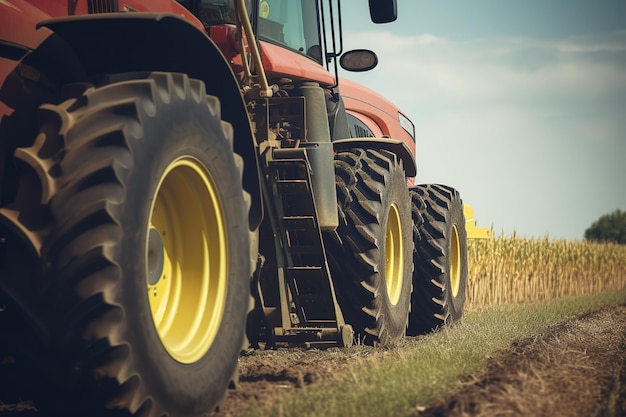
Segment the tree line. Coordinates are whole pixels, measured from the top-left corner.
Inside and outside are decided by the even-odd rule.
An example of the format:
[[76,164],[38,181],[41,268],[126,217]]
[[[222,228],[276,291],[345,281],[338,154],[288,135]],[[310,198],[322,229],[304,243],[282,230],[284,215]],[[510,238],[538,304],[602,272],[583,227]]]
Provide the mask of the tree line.
[[626,244],[626,211],[622,211],[618,209],[611,213],[603,215],[597,220],[584,232],[584,240],[610,242],[621,244]]

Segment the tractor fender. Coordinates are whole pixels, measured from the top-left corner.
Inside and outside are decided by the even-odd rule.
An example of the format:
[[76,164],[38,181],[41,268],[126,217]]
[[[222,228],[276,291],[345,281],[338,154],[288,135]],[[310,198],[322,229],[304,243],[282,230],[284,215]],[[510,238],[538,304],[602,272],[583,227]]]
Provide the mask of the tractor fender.
[[191,78],[204,81],[208,93],[220,99],[222,120],[230,123],[235,129],[234,151],[244,159],[243,187],[250,194],[252,202],[249,218],[249,230],[255,230],[261,222],[263,213],[254,135],[237,79],[226,59],[216,45],[208,36],[187,20],[171,13],[109,13],[64,17],[42,21],[38,26],[50,29],[72,48],[82,65],[87,78],[105,74],[160,71],[185,73]]
[[394,153],[403,161],[406,177],[412,178],[416,176],[417,171],[415,159],[410,149],[404,141],[386,138],[358,138],[337,140],[332,142],[335,152],[341,150],[353,148],[357,147],[361,148],[378,149],[383,149]]

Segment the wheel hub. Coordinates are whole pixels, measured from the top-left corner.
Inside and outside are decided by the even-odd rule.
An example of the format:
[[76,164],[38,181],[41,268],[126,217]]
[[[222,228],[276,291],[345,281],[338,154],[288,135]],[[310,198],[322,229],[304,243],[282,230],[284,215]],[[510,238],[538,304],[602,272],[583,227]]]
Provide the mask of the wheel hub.
[[165,171],[157,187],[146,234],[146,288],[154,324],[163,346],[176,361],[188,364],[199,360],[210,348],[221,325],[226,304],[228,244],[223,209],[215,183],[207,168],[194,157],[181,157],[170,164]]
[[148,253],[148,283],[152,286],[156,285],[160,280],[163,273],[164,259],[164,248],[160,233],[156,228],[151,228],[149,232]]
[[398,207],[394,203],[390,208],[388,217],[385,244],[385,255],[386,259],[385,266],[385,277],[388,296],[391,304],[396,305],[399,301],[402,290],[402,286],[404,273],[403,245],[402,236],[402,229]]
[[461,264],[460,243],[459,234],[456,225],[453,225],[452,230],[452,235],[450,241],[450,252],[449,256],[450,262],[450,281],[452,296],[455,297],[457,296],[459,291],[461,279]]

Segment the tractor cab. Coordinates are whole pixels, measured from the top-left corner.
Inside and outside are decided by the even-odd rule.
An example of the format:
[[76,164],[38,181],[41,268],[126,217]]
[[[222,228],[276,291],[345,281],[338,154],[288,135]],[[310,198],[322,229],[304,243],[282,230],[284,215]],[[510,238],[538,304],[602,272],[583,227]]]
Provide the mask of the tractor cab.
[[[296,86],[304,82],[313,82],[324,89],[328,113],[325,117],[329,122],[331,142],[347,138],[386,137],[395,138],[405,144],[413,158],[416,150],[414,128],[408,117],[385,97],[364,86],[339,77],[338,67],[355,72],[368,71],[377,66],[378,59],[375,53],[366,49],[343,51],[342,16],[342,2],[338,0],[309,1],[301,0],[185,0],[180,2],[200,20],[208,34],[218,47],[238,77],[242,90],[247,97],[294,96]],[[372,1],[370,3],[370,17],[374,23],[386,23],[397,19],[396,0]],[[407,165],[414,164],[407,160]]]
[[[322,1],[264,0],[179,0],[179,2],[194,14],[202,23],[211,37],[218,45],[227,58],[238,57],[233,62],[235,69],[241,60],[238,33],[245,33],[246,29],[243,19],[238,18],[237,7],[245,8],[245,14],[251,25],[251,32],[259,42],[263,61],[263,66],[269,77],[287,77],[320,82],[321,85],[337,85],[337,58],[341,57],[341,65],[348,71],[364,71],[374,68],[377,62],[376,56],[373,52],[363,49],[343,53],[343,46],[341,28],[341,2],[337,0]],[[395,0],[370,2],[371,19],[378,24],[395,20],[396,16]],[[334,64],[334,78],[329,72],[330,64]],[[251,37],[246,34],[240,37]]]

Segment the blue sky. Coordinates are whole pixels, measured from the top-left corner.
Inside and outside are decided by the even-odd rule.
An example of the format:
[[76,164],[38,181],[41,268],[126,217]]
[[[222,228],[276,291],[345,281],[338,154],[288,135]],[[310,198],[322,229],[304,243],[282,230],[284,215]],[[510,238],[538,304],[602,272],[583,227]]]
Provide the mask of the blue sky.
[[385,95],[406,112],[416,126],[418,177],[419,183],[444,183],[458,188],[465,202],[474,206],[478,223],[509,235],[515,230],[518,236],[581,240],[586,228],[602,215],[618,209],[626,210],[626,0],[436,0],[398,0],[399,18],[395,23],[376,25],[370,23],[365,0],[342,0],[345,48],[369,48],[378,53],[379,66],[368,73],[342,74]]

